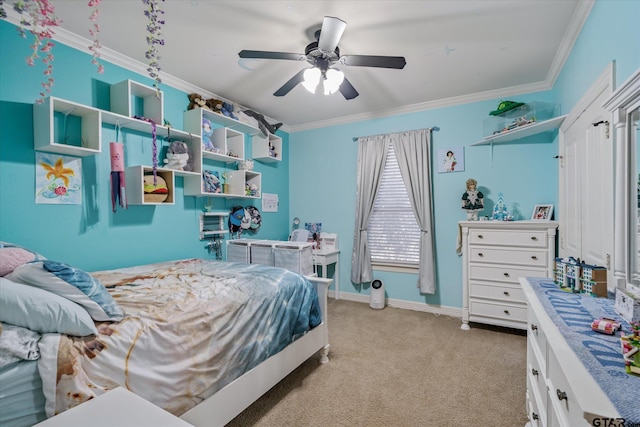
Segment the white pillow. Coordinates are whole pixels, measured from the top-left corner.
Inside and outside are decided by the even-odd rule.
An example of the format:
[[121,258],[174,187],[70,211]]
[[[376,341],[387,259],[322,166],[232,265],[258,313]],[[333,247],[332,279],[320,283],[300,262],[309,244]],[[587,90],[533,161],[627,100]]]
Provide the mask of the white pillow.
[[84,307],[92,318],[97,321],[120,321],[124,317],[124,313],[103,285],[89,274],[81,270],[64,263],[48,260],[22,264],[5,277],[16,282],[40,288],[68,299]]
[[40,333],[58,333],[76,336],[86,336],[98,333],[95,324],[85,309],[72,301],[38,288],[14,282],[4,277],[0,277],[0,321],[17,326],[27,328]]

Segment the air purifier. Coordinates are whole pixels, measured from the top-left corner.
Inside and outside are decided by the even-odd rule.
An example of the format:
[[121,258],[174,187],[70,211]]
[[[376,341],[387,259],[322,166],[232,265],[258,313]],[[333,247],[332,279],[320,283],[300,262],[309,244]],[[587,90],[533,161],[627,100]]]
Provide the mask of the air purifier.
[[370,307],[374,309],[383,309],[385,306],[385,291],[383,281],[376,279],[371,282],[370,291]]

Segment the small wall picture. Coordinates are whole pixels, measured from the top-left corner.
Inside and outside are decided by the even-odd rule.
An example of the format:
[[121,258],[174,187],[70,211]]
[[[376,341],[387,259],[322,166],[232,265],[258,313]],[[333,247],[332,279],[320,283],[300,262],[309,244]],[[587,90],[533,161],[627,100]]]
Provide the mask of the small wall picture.
[[438,173],[444,173],[457,172],[464,171],[464,147],[452,147],[438,150]]
[[56,154],[36,152],[36,160],[35,177],[36,187],[35,202],[38,204],[81,204],[82,192],[82,159],[74,157],[64,156]]
[[553,211],[553,205],[535,205],[532,215],[532,220],[551,220]]

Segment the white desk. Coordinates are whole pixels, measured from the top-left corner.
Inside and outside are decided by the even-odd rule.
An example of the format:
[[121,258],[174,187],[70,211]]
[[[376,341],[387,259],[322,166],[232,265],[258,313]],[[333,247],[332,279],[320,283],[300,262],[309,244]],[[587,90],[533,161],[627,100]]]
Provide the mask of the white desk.
[[193,427],[191,424],[156,406],[137,395],[121,387],[119,387],[37,424],[36,427],[64,427],[81,426],[104,427]]
[[327,266],[330,265],[335,264],[334,272],[335,294],[335,299],[340,299],[339,276],[339,258],[340,250],[325,250],[322,249],[318,250],[313,250],[313,261],[316,266],[322,266],[322,273],[321,277],[327,278]]

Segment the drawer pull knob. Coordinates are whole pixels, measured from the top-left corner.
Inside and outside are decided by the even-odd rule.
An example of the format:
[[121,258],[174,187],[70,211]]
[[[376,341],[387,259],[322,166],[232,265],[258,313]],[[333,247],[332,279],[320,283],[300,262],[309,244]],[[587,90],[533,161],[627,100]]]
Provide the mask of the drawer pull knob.
[[509,273],[508,272],[504,272],[506,273],[503,273],[505,277],[509,277]]
[[534,421],[539,419],[538,413],[537,415],[535,412],[532,412],[532,418]]
[[534,324],[531,324],[530,329],[535,332],[537,332],[538,328],[538,326]]
[[537,376],[538,376],[539,372],[539,371],[534,368],[531,369],[532,375]]
[[531,239],[531,240],[536,241],[538,240],[536,236],[532,236]]
[[479,258],[480,257],[483,257],[484,256],[483,253],[478,253]]
[[534,260],[537,260],[538,259],[537,256],[534,255],[530,257]]
[[556,391],[558,399],[561,400],[568,400],[566,392],[562,391],[558,389]]
[[478,239],[483,239],[483,235],[478,235]]
[[504,310],[504,312],[506,315],[510,315],[509,311],[508,310]]
[[510,295],[508,291],[504,291],[503,293],[505,296],[509,296]]

